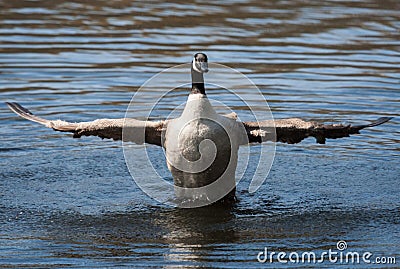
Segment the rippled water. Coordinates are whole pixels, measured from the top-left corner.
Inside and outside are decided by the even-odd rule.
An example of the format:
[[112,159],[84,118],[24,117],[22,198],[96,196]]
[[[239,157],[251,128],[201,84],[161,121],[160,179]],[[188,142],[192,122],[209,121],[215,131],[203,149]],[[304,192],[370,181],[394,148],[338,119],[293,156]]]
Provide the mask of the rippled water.
[[[176,1],[172,3],[161,1],[14,1],[0,0],[0,93],[2,101],[19,101],[41,116],[76,121],[92,120],[100,117],[121,118],[133,94],[147,79],[166,68],[191,61],[193,53],[204,50],[211,61],[236,68],[257,84],[267,100],[276,118],[293,117],[330,122],[360,123],[382,116],[395,116],[391,122],[346,139],[330,141],[325,145],[315,145],[313,138],[296,145],[277,144],[277,153],[271,172],[262,188],[254,194],[247,193],[248,180],[238,187],[239,202],[231,208],[218,207],[192,210],[171,209],[148,198],[133,182],[125,165],[121,143],[91,138],[75,139],[17,118],[5,105],[0,105],[1,130],[0,207],[0,267],[109,267],[170,268],[217,267],[232,268],[285,267],[276,261],[271,265],[257,263],[257,253],[267,247],[273,251],[324,251],[335,249],[337,240],[346,240],[350,251],[371,252],[376,256],[398,256],[400,252],[399,138],[400,84],[400,3],[396,1],[217,1]],[[222,100],[242,117],[248,112],[230,94],[215,88],[209,91],[210,98]],[[163,105],[154,119],[162,119],[186,100],[186,92],[179,91]],[[147,104],[144,100],[136,106],[139,119]],[[239,86],[238,91],[252,99],[252,92]],[[316,266],[329,268],[333,265],[327,261]],[[360,268],[382,266],[361,264]],[[166,167],[161,157],[158,165]]]

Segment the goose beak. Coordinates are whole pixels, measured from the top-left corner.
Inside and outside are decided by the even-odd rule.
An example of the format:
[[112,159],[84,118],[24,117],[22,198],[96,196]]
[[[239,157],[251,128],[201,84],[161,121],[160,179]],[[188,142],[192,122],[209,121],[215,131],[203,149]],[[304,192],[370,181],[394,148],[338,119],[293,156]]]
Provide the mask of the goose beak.
[[204,61],[197,61],[195,58],[192,63],[192,69],[199,73],[207,73],[209,71],[208,66],[208,62]]
[[199,63],[200,67],[201,68],[199,68],[202,73],[207,73],[209,71],[208,67],[208,63],[206,62],[201,62]]

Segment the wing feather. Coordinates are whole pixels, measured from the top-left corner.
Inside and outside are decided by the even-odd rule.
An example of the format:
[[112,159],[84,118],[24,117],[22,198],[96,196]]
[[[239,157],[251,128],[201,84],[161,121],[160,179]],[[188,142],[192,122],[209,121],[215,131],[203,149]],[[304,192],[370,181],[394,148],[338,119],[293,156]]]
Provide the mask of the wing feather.
[[115,140],[131,141],[139,144],[148,143],[161,146],[161,135],[166,126],[166,121],[150,122],[152,121],[143,121],[132,119],[99,119],[94,121],[86,122],[73,123],[60,120],[48,120],[34,115],[27,109],[17,103],[7,102],[8,107],[19,116],[28,120],[39,123],[49,128],[51,128],[57,131],[73,133],[73,138],[79,138],[82,136],[97,136],[101,138],[107,138]]
[[353,134],[358,134],[361,129],[380,125],[392,119],[392,117],[382,117],[370,123],[362,125],[338,124],[324,124],[313,121],[305,121],[298,118],[283,119],[277,120],[268,120],[257,122],[242,122],[247,132],[249,142],[256,142],[260,143],[264,141],[277,141],[291,144],[298,143],[308,137],[314,137],[317,143],[324,144],[327,139],[334,139],[347,137]]

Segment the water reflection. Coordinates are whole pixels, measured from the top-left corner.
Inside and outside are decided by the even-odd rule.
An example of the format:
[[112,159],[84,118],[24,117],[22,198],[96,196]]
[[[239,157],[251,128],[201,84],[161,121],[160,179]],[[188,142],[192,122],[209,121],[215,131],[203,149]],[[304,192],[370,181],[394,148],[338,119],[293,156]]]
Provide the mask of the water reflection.
[[49,249],[54,257],[66,259],[73,263],[75,258],[84,259],[89,265],[99,259],[106,257],[114,262],[125,261],[142,263],[151,262],[170,264],[187,264],[198,265],[214,255],[213,253],[222,246],[233,244],[238,240],[234,227],[235,217],[232,206],[217,205],[191,210],[178,209],[148,208],[142,212],[104,213],[100,215],[84,215],[74,212],[59,212],[46,217],[40,226],[45,229],[47,235],[43,240],[55,242],[57,247]]
[[[206,261],[207,257],[213,256],[216,246],[234,243],[238,239],[233,228],[229,225],[235,217],[232,211],[232,206],[213,205],[203,208],[198,208],[194,210],[177,209],[162,215],[158,221],[162,227],[166,227],[167,231],[162,237],[168,245],[169,251],[165,253],[165,258],[168,264],[175,264],[181,262],[188,264],[197,264]],[[166,264],[165,268],[172,268]]]
[[[162,265],[166,268],[180,267],[185,268],[201,267],[207,264],[215,267],[228,265],[234,267],[239,263],[249,266],[257,266],[256,255],[266,247],[273,251],[299,252],[308,251],[320,252],[335,249],[337,240],[346,240],[352,250],[373,251],[376,255],[380,253],[393,253],[397,248],[399,241],[391,235],[400,218],[399,208],[387,209],[353,209],[344,211],[339,208],[312,210],[301,212],[294,210],[289,213],[254,217],[253,213],[236,207],[232,208],[212,207],[192,210],[155,208],[147,207],[144,211],[116,212],[108,212],[98,215],[84,215],[74,212],[24,212],[24,221],[18,224],[35,227],[30,233],[35,234],[39,232],[42,236],[26,237],[14,235],[15,239],[0,237],[2,243],[16,242],[26,244],[25,250],[42,258],[47,258],[48,263],[74,267],[83,263],[89,267],[107,266],[117,264],[124,266]],[[375,245],[375,236],[379,236],[380,245]],[[375,231],[377,225],[382,228],[379,232]],[[278,262],[275,267],[280,267]]]

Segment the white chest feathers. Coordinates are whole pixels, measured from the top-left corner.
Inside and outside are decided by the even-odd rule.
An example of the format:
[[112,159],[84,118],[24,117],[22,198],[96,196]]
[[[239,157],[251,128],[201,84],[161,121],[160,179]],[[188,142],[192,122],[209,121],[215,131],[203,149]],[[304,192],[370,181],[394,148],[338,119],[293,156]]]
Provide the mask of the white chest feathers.
[[197,94],[191,94],[189,98],[181,117],[173,120],[169,123],[165,136],[165,147],[168,167],[171,171],[176,185],[184,187],[196,187],[203,186],[216,180],[224,174],[229,174],[234,183],[234,174],[236,167],[239,142],[238,133],[240,133],[237,121],[219,115],[215,112],[208,99],[205,95]]

